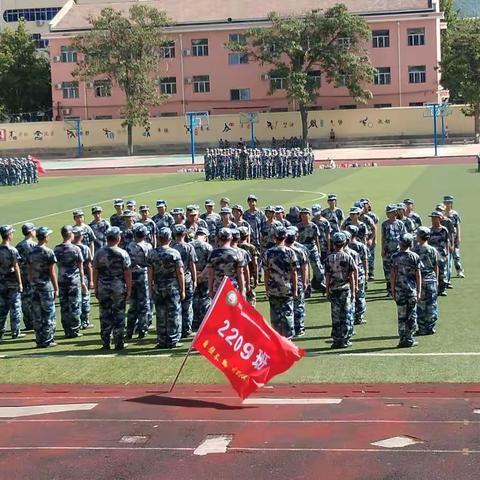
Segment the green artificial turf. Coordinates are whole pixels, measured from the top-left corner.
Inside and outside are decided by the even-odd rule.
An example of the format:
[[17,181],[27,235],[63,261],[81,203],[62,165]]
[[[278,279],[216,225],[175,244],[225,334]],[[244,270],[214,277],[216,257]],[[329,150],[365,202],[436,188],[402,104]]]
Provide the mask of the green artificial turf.
[[[33,219],[37,225],[47,225],[55,230],[50,243],[51,248],[60,240],[58,232],[61,225],[71,222],[71,209],[83,206],[89,219],[88,205],[102,204],[108,217],[113,210],[112,198],[135,198],[138,204],[146,203],[154,206],[157,198],[165,198],[171,208],[192,203],[203,205],[204,199],[226,196],[234,203],[246,203],[247,194],[254,193],[259,197],[259,207],[269,204],[298,205],[325,204],[324,193],[337,193],[341,207],[346,211],[357,198],[368,196],[381,220],[385,204],[413,197],[417,203],[417,209],[428,224],[427,215],[446,193],[456,196],[455,206],[463,217],[463,261],[467,276],[464,280],[454,278],[454,290],[449,291],[448,297],[440,299],[440,317],[437,335],[419,338],[419,346],[408,351],[395,349],[398,342],[395,304],[386,298],[381,281],[369,283],[367,325],[357,327],[357,334],[353,339],[353,347],[342,353],[330,351],[330,305],[317,293],[307,303],[307,335],[296,342],[306,350],[307,356],[275,381],[284,382],[480,382],[480,329],[478,325],[479,285],[480,281],[478,248],[480,233],[477,222],[477,194],[480,175],[463,165],[449,166],[414,166],[367,168],[316,172],[313,176],[304,178],[237,182],[231,181],[204,182],[199,174],[130,175],[45,178],[38,185],[4,188],[0,190],[1,205],[0,223],[19,223]],[[150,335],[142,341],[133,341],[125,352],[117,355],[99,351],[98,312],[95,304],[91,312],[96,329],[87,330],[81,339],[63,339],[61,326],[58,330],[58,347],[46,350],[35,349],[32,335],[13,341],[6,338],[0,347],[0,383],[167,383],[172,380],[188,347],[188,342],[168,356],[154,349],[155,337]],[[183,371],[180,381],[200,383],[224,382],[223,376],[204,359],[194,353]],[[268,319],[268,306],[260,288],[258,308]],[[378,254],[376,274],[377,280],[382,277],[380,259]],[[22,238],[19,231],[14,241]]]

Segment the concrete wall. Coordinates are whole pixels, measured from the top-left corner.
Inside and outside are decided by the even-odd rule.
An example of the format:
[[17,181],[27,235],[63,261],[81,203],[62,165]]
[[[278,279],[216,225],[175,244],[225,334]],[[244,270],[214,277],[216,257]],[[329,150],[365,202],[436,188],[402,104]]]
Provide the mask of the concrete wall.
[[[337,141],[344,142],[355,139],[418,137],[429,137],[432,133],[432,118],[424,118],[425,108],[421,107],[399,108],[350,110],[314,111],[309,114],[309,135],[312,140],[328,140],[331,128],[335,131]],[[75,127],[64,122],[0,124],[0,154],[7,155],[16,151],[65,150],[76,148],[77,142]],[[137,146],[150,147],[172,145],[187,145],[190,139],[185,124],[185,117],[153,118],[150,129],[134,128],[134,141]],[[196,138],[199,143],[213,145],[221,138],[234,142],[250,138],[250,126],[240,124],[240,114],[211,116],[209,124],[197,129]],[[94,120],[81,122],[82,142],[85,148],[106,148],[123,146],[126,142],[126,131],[121,126],[121,120]],[[255,127],[255,135],[260,140],[282,139],[301,135],[300,115],[296,112],[259,114],[259,122]],[[462,115],[459,105],[451,108],[451,115],[446,118],[446,124],[451,135],[473,135],[473,119]]]

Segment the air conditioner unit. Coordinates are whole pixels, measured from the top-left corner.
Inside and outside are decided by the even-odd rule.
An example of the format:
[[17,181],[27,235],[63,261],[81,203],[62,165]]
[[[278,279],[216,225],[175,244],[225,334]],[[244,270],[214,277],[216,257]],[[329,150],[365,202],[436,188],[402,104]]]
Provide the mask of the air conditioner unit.
[[190,56],[191,54],[191,50],[187,48],[185,49],[183,49],[183,56]]
[[186,77],[185,80],[185,84],[192,84],[193,82],[193,78],[191,77]]
[[58,83],[56,84],[55,85],[55,89],[57,90],[61,90],[62,88],[62,83]]
[[45,23],[45,21],[43,20],[37,20],[36,23],[37,26],[43,26]]
[[269,74],[265,74],[267,73],[261,75],[261,80],[264,81],[268,81],[270,78]]
[[71,109],[69,108],[64,108],[62,111],[63,115],[70,115],[71,113]]
[[59,56],[54,56],[53,59],[54,62],[59,62],[61,61],[61,57]]
[[94,87],[94,82],[90,81],[87,81],[86,84],[86,88],[89,88],[90,89]]

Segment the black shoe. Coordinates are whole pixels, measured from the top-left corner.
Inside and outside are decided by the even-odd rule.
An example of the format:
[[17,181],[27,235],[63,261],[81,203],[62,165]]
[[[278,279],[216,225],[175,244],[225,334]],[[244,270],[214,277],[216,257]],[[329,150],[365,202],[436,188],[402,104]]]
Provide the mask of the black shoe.
[[366,320],[362,318],[363,319],[357,320],[353,323],[356,325],[362,325],[367,324],[367,321]]
[[182,339],[186,339],[191,337],[193,336],[193,332],[191,331],[187,332],[182,333],[181,337]]
[[105,344],[102,345],[101,350],[110,350],[111,348],[110,344],[105,343]]
[[418,342],[414,341],[412,342],[400,342],[397,347],[398,348],[410,348],[414,347],[418,345]]
[[138,337],[136,338],[141,339],[145,338],[146,334],[145,332],[139,332]]
[[305,330],[300,330],[302,331],[296,332],[294,337],[297,338],[305,336],[306,333]]
[[452,284],[451,285],[450,283],[446,285],[446,288],[449,289],[453,289],[454,288]]
[[128,333],[123,337],[127,340],[132,340],[133,336],[133,334]]
[[120,351],[125,349],[129,346],[128,345],[127,343],[120,342],[122,343],[117,343],[114,348],[116,351]]
[[447,292],[443,291],[441,292],[440,293],[439,291],[438,296],[446,297],[447,296]]
[[14,339],[26,337],[26,334],[24,333],[14,333],[16,334],[12,334],[12,339]]

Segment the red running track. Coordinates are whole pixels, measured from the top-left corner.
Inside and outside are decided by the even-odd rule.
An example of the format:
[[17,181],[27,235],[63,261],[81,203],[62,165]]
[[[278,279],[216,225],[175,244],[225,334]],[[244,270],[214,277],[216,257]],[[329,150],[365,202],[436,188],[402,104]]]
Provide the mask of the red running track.
[[[286,479],[398,480],[409,479],[436,480],[475,480],[479,478],[480,458],[480,385],[279,385],[261,390],[253,399],[268,399],[269,405],[243,404],[228,387],[216,385],[179,386],[172,395],[165,393],[165,386],[76,386],[70,385],[34,386],[0,385],[0,407],[41,405],[94,404],[91,410],[0,418],[0,479],[11,480],[74,480],[243,479],[261,480]],[[233,435],[226,452],[197,456],[195,451],[208,435]],[[389,449],[371,443],[396,436],[407,436],[421,443]],[[337,402],[332,404],[281,404],[283,400],[308,402]],[[141,443],[128,444],[121,440],[126,436],[141,438]]]

